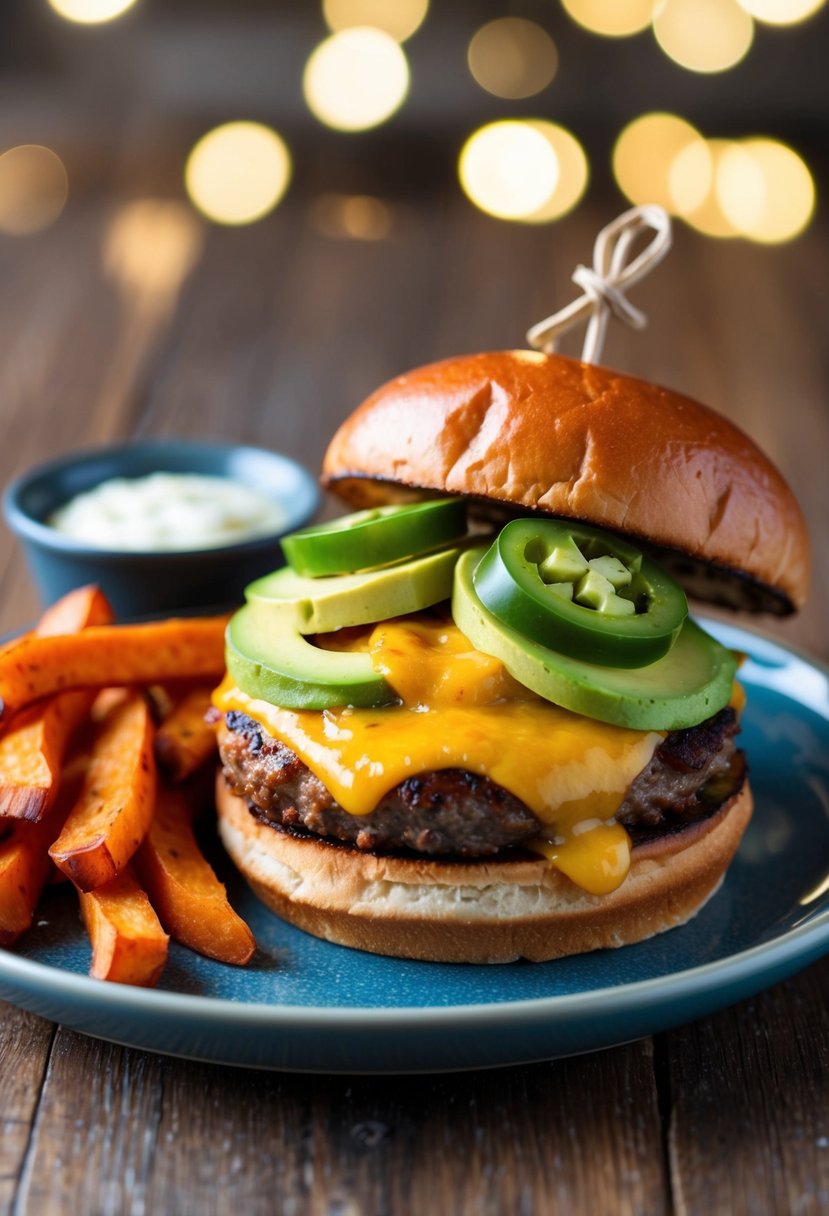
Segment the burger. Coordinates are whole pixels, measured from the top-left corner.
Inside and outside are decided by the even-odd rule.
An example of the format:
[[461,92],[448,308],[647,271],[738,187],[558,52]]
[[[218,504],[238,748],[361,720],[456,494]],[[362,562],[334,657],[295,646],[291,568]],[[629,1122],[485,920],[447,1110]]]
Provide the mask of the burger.
[[798,504],[779,472],[740,429],[700,403],[638,379],[555,355],[509,351],[463,356],[417,369],[382,386],[337,430],[325,457],[321,481],[352,509],[349,515],[286,538],[286,566],[252,585],[227,630],[227,677],[215,695],[222,766],[217,789],[219,828],[226,849],[257,895],[282,918],[330,942],[406,958],[472,963],[541,960],[637,942],[689,920],[718,889],[753,812],[746,760],[736,741],[744,695],[734,677],[740,660],[689,617],[686,593],[731,608],[786,615],[801,606],[808,588],[809,544]]

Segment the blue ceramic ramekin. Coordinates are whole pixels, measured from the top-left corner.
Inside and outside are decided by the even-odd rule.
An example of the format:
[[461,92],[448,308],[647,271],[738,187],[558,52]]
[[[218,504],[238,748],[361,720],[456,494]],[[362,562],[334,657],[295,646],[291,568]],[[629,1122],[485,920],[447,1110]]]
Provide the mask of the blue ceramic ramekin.
[[[278,537],[307,524],[317,510],[321,496],[310,472],[286,456],[250,446],[205,443],[183,440],[156,440],[70,453],[32,469],[11,482],[2,499],[6,521],[21,542],[27,562],[44,605],[51,603],[74,587],[94,582],[103,589],[119,618],[213,607],[232,606],[242,601],[245,584],[283,563]],[[114,477],[139,477],[158,471],[220,476],[239,482],[269,497],[283,509],[284,521],[278,533],[261,535],[218,548],[175,551],[137,552],[97,548],[64,535],[45,522],[53,512],[71,498]]]

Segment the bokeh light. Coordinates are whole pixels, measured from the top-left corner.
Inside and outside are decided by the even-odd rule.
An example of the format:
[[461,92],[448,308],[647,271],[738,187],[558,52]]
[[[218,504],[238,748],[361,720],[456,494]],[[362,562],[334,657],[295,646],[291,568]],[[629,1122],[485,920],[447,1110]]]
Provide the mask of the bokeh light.
[[478,84],[491,94],[504,99],[520,99],[535,95],[549,85],[555,75],[558,65],[558,53],[552,38],[543,28],[534,22],[519,18],[504,17],[494,20],[477,30],[470,42],[467,55],[470,72]]
[[668,189],[671,205],[668,209],[680,216],[684,217],[693,213],[703,205],[713,185],[713,162],[711,150],[707,142],[700,137],[684,145],[673,157],[668,167]]
[[479,209],[498,218],[516,220],[528,220],[549,202],[557,187],[560,175],[558,158],[550,141],[530,124],[522,121],[499,121],[480,128],[469,137],[460,153],[458,169],[461,185],[468,197]]
[[185,185],[191,201],[208,218],[222,224],[239,225],[256,221],[271,211],[284,195],[291,177],[291,157],[286,145],[277,133],[269,127],[254,122],[232,122],[215,128],[200,139],[189,154],[185,170]]
[[375,28],[356,27],[345,29],[330,36],[313,51],[307,63],[303,78],[303,90],[308,107],[322,123],[339,130],[358,131],[377,126],[389,118],[405,100],[409,85],[409,66],[403,50],[391,35]]
[[329,29],[335,32],[354,26],[367,26],[383,30],[400,43],[413,35],[423,22],[428,12],[429,0],[323,0],[323,14]]
[[654,34],[662,50],[675,62],[686,69],[701,73],[714,73],[727,70],[741,61],[750,49],[753,40],[754,24],[750,15],[734,0],[666,0],[655,12],[653,23]]
[[393,209],[381,199],[370,195],[324,194],[315,199],[311,209],[311,219],[315,228],[324,235],[336,239],[347,239],[367,241],[380,241],[389,237],[393,223]]
[[137,198],[122,204],[113,215],[106,232],[101,256],[106,276],[118,284],[125,296],[136,302],[164,300],[174,296],[198,260],[202,248],[204,224],[183,201],[159,198]]
[[612,156],[613,170],[618,186],[630,201],[637,205],[655,203],[673,213],[676,209],[675,186],[671,181],[672,167],[680,153],[690,146],[703,143],[702,136],[690,123],[673,114],[657,112],[640,116],[625,127],[616,141]]
[[535,211],[523,218],[529,222],[542,223],[557,220],[572,210],[582,198],[589,180],[589,163],[584,149],[578,140],[565,128],[545,120],[527,120],[528,125],[543,135],[552,148],[558,161],[559,171],[557,184],[548,199]]
[[740,234],[762,243],[778,243],[793,239],[807,226],[813,214],[815,203],[815,189],[813,177],[807,165],[793,149],[775,140],[754,138],[727,147],[721,155],[716,174],[716,193],[721,210]]
[[794,150],[778,141],[756,138],[744,140],[706,139],[688,122],[672,114],[652,113],[634,120],[621,133],[613,150],[613,169],[619,189],[635,204],[657,203],[705,235],[717,238],[742,236],[765,244],[791,240],[806,228],[814,212],[816,191],[813,175],[804,161]]
[[562,0],[563,7],[576,22],[592,32],[609,37],[625,37],[638,33],[649,26],[660,0]]
[[135,4],[137,0],[47,0],[53,10],[61,16],[73,22],[84,24],[95,24],[107,22],[120,16]]
[[700,204],[682,216],[688,224],[703,235],[721,239],[734,237],[740,234],[723,209],[720,200],[716,184],[722,160],[734,146],[733,141],[722,139],[710,139],[705,141],[709,152],[711,168],[711,187]]
[[0,156],[0,232],[16,236],[33,234],[46,228],[55,222],[63,210],[68,194],[68,176],[62,161],[51,149],[38,145],[19,145],[8,150]]
[[798,23],[810,17],[825,5],[826,0],[737,0],[741,7],[758,21],[773,25],[788,25]]

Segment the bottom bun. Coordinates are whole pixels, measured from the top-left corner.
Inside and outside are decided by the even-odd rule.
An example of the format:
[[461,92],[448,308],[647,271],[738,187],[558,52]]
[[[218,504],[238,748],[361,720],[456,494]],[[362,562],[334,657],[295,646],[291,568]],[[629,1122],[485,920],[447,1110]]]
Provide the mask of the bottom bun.
[[540,961],[638,942],[688,921],[718,888],[753,812],[748,784],[710,817],[633,849],[631,871],[622,886],[607,896],[591,896],[543,859],[473,862],[446,862],[362,852],[312,836],[300,836],[269,826],[253,816],[242,799],[232,794],[220,772],[217,789],[219,828],[225,847],[257,896],[283,919],[316,936],[338,944],[386,955],[440,962],[500,963],[521,959]]

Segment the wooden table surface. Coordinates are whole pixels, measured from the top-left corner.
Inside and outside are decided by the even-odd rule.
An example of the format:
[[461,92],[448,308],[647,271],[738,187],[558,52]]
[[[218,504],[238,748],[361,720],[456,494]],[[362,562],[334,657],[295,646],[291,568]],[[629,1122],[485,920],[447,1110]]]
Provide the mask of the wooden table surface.
[[[747,1002],[679,1030],[591,1056],[490,1072],[401,1078],[321,1078],[237,1070],[154,1056],[85,1038],[0,1003],[0,1213],[381,1213],[813,1213],[829,1211],[829,960]],[[389,205],[390,233],[376,242],[337,237],[337,204],[293,194],[274,217],[244,230],[204,229],[175,205],[127,207],[112,194],[77,200],[53,229],[33,239],[0,242],[0,481],[65,448],[152,434],[225,438],[273,446],[317,468],[331,428],[378,383],[410,366],[462,351],[522,344],[526,327],[571,298],[570,271],[590,256],[593,234],[622,207],[616,201],[594,202],[551,229],[518,228],[486,219],[448,191],[446,196]],[[828,660],[829,375],[823,326],[829,267],[829,232],[823,221],[795,244],[776,249],[711,241],[679,229],[670,260],[633,295],[652,317],[644,336],[616,329],[605,353],[606,362],[697,395],[745,426],[776,460],[796,488],[812,528],[817,560],[813,598],[801,618],[767,630]],[[37,604],[16,546],[0,536],[0,632],[31,620]]]

